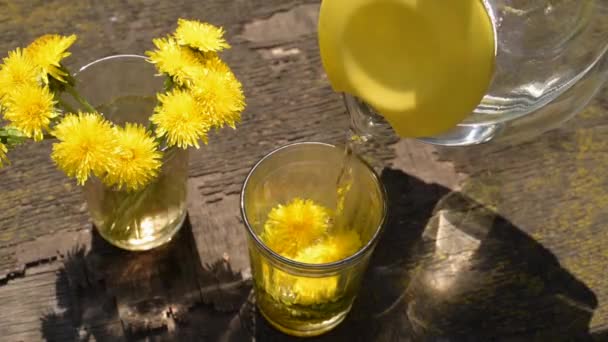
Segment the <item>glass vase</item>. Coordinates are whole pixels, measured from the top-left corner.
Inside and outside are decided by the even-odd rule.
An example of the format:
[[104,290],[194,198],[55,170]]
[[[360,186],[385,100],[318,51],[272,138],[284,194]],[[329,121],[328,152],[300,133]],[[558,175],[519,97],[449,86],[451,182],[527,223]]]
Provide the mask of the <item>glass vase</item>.
[[[84,194],[93,223],[101,236],[110,243],[120,248],[135,251],[148,250],[167,243],[179,230],[186,216],[186,187],[188,171],[188,151],[180,149],[166,147],[163,152],[163,165],[158,177],[143,189],[133,192],[107,187],[97,178],[90,178],[84,186]],[[156,102],[156,93],[163,90],[164,77],[157,75],[156,69],[141,56],[131,55],[116,55],[97,60],[81,68],[75,75],[77,91],[108,120],[118,125],[123,125],[127,122],[138,123],[147,126]],[[75,103],[71,101],[74,107],[87,111]]]

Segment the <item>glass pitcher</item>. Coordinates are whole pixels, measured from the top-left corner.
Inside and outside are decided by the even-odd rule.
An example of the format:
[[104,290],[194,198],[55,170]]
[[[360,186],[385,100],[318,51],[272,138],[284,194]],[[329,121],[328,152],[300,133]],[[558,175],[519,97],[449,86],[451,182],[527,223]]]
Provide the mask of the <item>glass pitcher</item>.
[[[420,140],[434,144],[452,146],[472,145],[492,140],[519,141],[554,128],[571,118],[591,100],[608,77],[608,0],[482,0],[493,23],[496,45],[496,64],[491,84],[481,102],[469,117],[453,129],[441,135],[424,138]],[[374,109],[358,98],[345,94],[344,99],[351,118],[353,131],[360,135],[380,135],[388,125]]]

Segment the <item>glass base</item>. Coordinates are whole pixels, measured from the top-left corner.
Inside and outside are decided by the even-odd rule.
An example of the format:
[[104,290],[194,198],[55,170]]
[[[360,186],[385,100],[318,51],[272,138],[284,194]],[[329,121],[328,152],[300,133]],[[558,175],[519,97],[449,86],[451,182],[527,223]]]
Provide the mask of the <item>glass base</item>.
[[188,212],[185,209],[182,214],[156,234],[140,239],[136,239],[132,238],[127,240],[119,240],[112,236],[105,233],[103,229],[95,227],[104,240],[116,247],[130,251],[147,251],[165,244],[171,241],[174,236],[179,232],[185,221]]
[[304,325],[299,325],[297,329],[280,324],[271,319],[258,304],[257,308],[259,311],[266,320],[269,323],[278,330],[288,335],[300,337],[312,337],[321,335],[337,327],[346,317],[351,308],[335,316],[328,320],[318,323],[312,323]]

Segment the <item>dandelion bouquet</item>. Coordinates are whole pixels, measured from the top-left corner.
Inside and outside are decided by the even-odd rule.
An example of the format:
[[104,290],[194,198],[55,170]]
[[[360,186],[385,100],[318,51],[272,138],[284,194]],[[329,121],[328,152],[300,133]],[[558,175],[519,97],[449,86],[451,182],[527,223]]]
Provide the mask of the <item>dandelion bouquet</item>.
[[200,148],[200,142],[207,143],[207,135],[211,130],[227,126],[235,128],[245,105],[241,85],[230,69],[217,54],[229,47],[222,29],[209,24],[196,21],[180,19],[176,31],[169,36],[152,40],[156,49],[147,52],[147,59],[165,79],[163,89],[157,93],[153,113],[140,113],[149,118],[147,124],[128,122],[122,125],[115,124],[99,107],[95,108],[79,91],[78,79],[63,65],[63,59],[70,55],[69,49],[76,40],[76,36],[44,35],[25,48],[11,51],[0,66],[0,110],[3,118],[0,128],[0,166],[8,164],[7,152],[28,141],[54,140],[51,157],[59,169],[85,187],[96,181],[114,193],[121,193],[111,205],[103,220],[108,225],[105,237],[110,234],[126,238],[134,233],[141,236],[150,224],[133,218],[135,212],[145,210],[146,203],[163,182],[161,178],[166,162],[190,147]]

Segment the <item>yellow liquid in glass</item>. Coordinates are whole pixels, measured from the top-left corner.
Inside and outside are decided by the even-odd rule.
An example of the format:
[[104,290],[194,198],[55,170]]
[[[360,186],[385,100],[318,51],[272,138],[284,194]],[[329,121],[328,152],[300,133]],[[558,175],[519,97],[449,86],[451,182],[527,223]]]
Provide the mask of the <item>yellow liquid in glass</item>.
[[398,134],[403,137],[419,137],[440,134],[452,128],[469,116],[482,99],[488,88],[493,74],[495,55],[495,37],[492,21],[481,0],[323,0],[321,8],[319,23],[319,39],[322,61],[331,83],[336,91],[348,93],[361,98],[384,116]]

